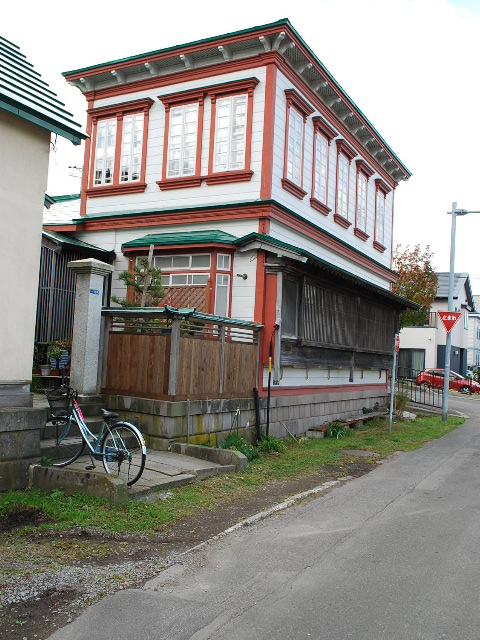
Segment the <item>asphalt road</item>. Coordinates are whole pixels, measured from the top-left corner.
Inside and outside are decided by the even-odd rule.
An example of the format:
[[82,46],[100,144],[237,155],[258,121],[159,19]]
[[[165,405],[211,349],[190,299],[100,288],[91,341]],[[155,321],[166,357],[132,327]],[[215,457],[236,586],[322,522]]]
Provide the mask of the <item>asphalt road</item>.
[[366,476],[345,483],[323,495],[185,555],[181,561],[139,589],[120,592],[87,609],[79,618],[50,637],[55,640],[95,640],[168,639],[283,640],[406,639],[480,639],[479,576],[480,572],[480,398],[454,398],[449,407],[468,413],[472,418],[454,432],[411,453],[399,454]]

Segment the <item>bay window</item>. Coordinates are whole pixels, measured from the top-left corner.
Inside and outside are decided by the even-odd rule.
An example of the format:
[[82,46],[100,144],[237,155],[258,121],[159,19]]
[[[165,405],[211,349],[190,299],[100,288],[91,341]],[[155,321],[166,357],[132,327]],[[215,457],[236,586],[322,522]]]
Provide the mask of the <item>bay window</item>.
[[141,192],[145,190],[146,148],[149,110],[153,102],[150,98],[146,99],[91,109],[87,112],[92,121],[92,141],[91,159],[87,197],[94,197],[126,192]]
[[324,215],[328,215],[331,210],[328,206],[328,189],[329,159],[330,143],[337,133],[319,116],[312,118],[312,122],[314,127],[313,154],[313,159],[312,194],[310,201],[312,207]]

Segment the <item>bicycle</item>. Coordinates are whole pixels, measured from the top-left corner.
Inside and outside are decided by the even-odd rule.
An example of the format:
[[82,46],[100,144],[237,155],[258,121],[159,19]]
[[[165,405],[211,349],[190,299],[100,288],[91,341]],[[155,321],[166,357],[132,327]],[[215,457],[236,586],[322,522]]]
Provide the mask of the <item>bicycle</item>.
[[42,449],[42,463],[49,466],[64,467],[76,461],[87,446],[93,466],[86,468],[94,468],[93,459],[102,461],[106,472],[123,479],[129,487],[139,480],[144,470],[146,458],[146,448],[145,441],[141,433],[134,425],[120,420],[117,413],[102,409],[103,423],[97,436],[87,426],[77,400],[78,392],[63,383],[59,388],[45,391],[52,415],[51,422],[54,432],[53,436],[46,440]]

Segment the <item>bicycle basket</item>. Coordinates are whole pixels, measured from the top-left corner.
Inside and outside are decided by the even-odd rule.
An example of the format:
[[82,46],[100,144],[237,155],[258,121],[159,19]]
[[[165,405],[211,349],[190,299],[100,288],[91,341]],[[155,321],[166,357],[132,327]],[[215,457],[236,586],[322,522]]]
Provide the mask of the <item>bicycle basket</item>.
[[56,389],[49,389],[45,392],[50,408],[53,417],[67,417],[71,412],[71,397],[67,388],[58,388]]

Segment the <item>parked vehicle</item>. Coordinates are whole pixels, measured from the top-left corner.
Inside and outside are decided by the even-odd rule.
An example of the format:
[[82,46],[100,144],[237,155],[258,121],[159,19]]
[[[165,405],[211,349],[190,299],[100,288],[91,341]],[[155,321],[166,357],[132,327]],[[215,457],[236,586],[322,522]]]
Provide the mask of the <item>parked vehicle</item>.
[[[449,389],[464,392],[480,393],[480,384],[470,378],[466,378],[455,372],[451,371],[449,377]],[[443,387],[445,373],[444,369],[426,369],[417,376],[416,380],[416,384],[437,387]]]

